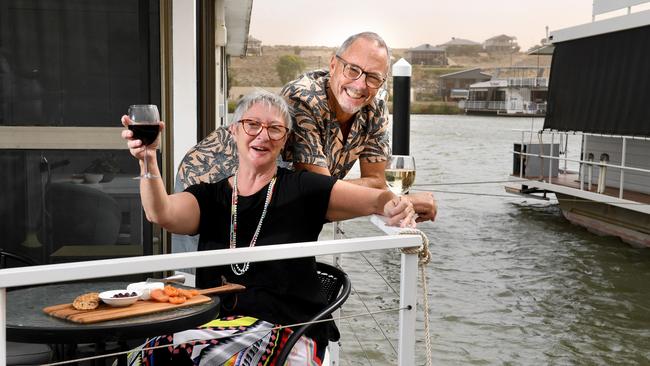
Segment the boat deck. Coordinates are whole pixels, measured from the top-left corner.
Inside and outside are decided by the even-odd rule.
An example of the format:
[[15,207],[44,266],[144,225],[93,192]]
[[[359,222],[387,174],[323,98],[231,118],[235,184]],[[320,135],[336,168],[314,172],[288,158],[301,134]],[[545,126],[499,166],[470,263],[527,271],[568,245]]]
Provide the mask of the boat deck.
[[[578,173],[571,173],[569,174],[559,174],[558,177],[552,177],[550,183],[572,188],[580,189],[580,179]],[[647,204],[650,204],[650,194],[646,194],[634,191],[623,189],[623,199],[634,201]],[[611,197],[618,198],[620,190],[616,187],[606,187],[603,194]],[[585,182],[583,190],[588,192],[597,193],[597,184],[591,184],[590,188]],[[537,180],[541,177],[536,176],[534,177],[524,177],[524,179]],[[518,189],[520,193],[522,189],[514,188],[512,184],[507,186],[511,189]],[[519,178],[518,174],[511,177]],[[546,181],[547,177],[543,179]],[[519,186],[521,185],[517,184],[515,185]]]

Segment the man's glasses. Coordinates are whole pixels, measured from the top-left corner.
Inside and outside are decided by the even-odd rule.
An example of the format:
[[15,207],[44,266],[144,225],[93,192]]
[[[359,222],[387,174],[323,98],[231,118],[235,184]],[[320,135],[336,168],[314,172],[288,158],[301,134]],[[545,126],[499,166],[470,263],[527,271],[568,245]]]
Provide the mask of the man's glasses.
[[347,78],[353,80],[358,80],[364,73],[366,76],[366,85],[370,88],[377,89],[381,87],[386,79],[387,78],[378,73],[370,73],[365,71],[360,67],[356,65],[349,63],[342,58],[338,55],[336,55],[336,58],[343,63],[343,75]]
[[289,130],[287,127],[279,125],[264,124],[262,122],[250,119],[243,119],[237,122],[241,123],[244,131],[247,135],[256,137],[260,134],[263,129],[267,129],[267,134],[270,139],[275,141],[280,140],[285,137]]

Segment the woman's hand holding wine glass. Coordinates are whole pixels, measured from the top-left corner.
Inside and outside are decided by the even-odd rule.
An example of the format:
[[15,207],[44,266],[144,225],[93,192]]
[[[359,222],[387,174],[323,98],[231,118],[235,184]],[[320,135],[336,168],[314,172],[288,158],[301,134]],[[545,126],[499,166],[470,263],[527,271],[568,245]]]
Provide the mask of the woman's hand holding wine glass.
[[416,170],[414,157],[405,155],[392,155],[390,157],[385,170],[385,176],[388,187],[395,195],[402,195],[407,193],[414,182]]
[[[133,105],[129,107],[128,114],[122,117],[122,124],[129,129],[122,132],[122,137],[128,140],[127,146],[128,146],[132,155],[137,158],[143,161],[144,170],[143,174],[135,179],[146,178],[157,178],[158,176],[149,173],[148,155],[151,154],[152,162],[156,165],[156,149],[158,145],[158,137],[160,132],[164,127],[164,123],[160,121],[158,109],[155,105]],[[152,146],[152,149],[147,148]]]
[[[385,176],[388,187],[395,194],[400,196],[407,194],[414,183],[416,170],[414,157],[403,155],[392,155],[389,159],[385,171]],[[432,193],[428,192],[411,193],[406,196],[413,205],[416,213],[416,222],[430,221],[434,221],[437,214],[437,203]]]

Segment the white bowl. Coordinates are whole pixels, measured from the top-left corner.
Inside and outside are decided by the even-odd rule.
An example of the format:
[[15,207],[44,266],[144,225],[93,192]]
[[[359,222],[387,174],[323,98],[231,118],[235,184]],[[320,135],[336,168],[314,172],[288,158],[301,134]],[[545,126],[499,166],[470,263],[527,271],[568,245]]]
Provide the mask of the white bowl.
[[155,289],[164,289],[164,283],[160,282],[138,282],[136,283],[132,283],[127,286],[127,291],[142,291],[141,300],[150,300],[150,292]]
[[[134,303],[139,300],[142,295],[142,290],[131,290],[122,289],[118,290],[113,290],[101,292],[98,297],[105,303],[111,306],[117,307],[121,307],[128,306]],[[134,296],[118,297],[114,297],[114,295],[119,294],[128,294],[136,293]]]
[[103,174],[96,174],[84,173],[84,181],[87,183],[96,184],[100,182],[103,178]]

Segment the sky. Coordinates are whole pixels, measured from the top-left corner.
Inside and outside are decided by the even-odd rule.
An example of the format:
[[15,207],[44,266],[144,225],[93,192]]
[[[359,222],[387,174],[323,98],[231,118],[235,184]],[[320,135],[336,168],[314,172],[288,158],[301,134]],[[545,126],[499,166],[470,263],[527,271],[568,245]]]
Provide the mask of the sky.
[[318,2],[306,0],[253,0],[253,6],[249,34],[258,39],[265,45],[337,46],[350,35],[363,31],[373,31],[382,36],[390,48],[410,48],[426,43],[434,45],[445,43],[453,37],[481,42],[493,36],[503,34],[516,37],[521,49],[525,50],[539,43],[546,35],[546,25],[550,31],[590,22],[592,0],[544,0],[540,1],[522,0],[404,0],[398,1],[376,0],[326,0]]

